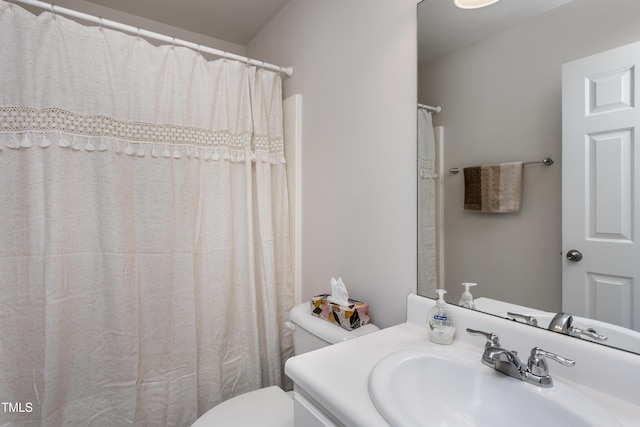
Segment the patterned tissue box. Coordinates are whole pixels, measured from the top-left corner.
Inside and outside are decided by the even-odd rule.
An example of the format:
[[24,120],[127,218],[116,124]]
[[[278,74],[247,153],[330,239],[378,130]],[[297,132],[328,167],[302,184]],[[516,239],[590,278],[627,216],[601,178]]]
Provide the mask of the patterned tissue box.
[[311,309],[312,315],[319,317],[331,323],[336,324],[347,330],[352,330],[369,323],[370,319],[369,310],[369,305],[365,303],[349,298],[349,305],[347,306],[333,303],[328,300],[329,294],[323,294],[311,298]]

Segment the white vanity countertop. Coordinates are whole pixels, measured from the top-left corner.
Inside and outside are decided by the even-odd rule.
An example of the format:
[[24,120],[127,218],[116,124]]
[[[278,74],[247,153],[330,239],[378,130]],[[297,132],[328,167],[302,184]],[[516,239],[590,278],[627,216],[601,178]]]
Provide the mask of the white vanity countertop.
[[[288,360],[285,369],[287,375],[294,381],[296,388],[346,426],[363,426],[372,427],[389,425],[379,413],[369,395],[368,386],[369,374],[377,363],[386,356],[402,350],[423,350],[429,346],[444,347],[429,341],[423,315],[409,307],[408,322],[348,341],[294,357]],[[464,331],[467,326],[498,333],[507,348],[511,342],[521,354],[525,354],[519,346],[526,345],[528,349],[535,344],[577,360],[575,368],[551,366],[552,376],[558,380],[571,384],[614,414],[624,427],[640,427],[640,401],[638,389],[640,382],[640,357],[634,354],[631,358],[618,350],[604,349],[600,346],[590,343],[586,346],[577,340],[568,341],[569,345],[556,334],[468,310],[458,313],[459,308],[454,307],[459,320],[453,346],[468,351],[477,352],[479,365],[484,342],[481,337],[472,337]],[[609,367],[590,377],[591,383],[583,384],[581,380],[585,374],[584,369],[592,370],[594,363]],[[626,372],[618,372],[615,366],[622,366]],[[615,392],[606,389],[615,383]],[[589,355],[582,354],[583,348],[589,351]],[[424,303],[417,299],[419,306]],[[433,302],[425,302],[429,307]],[[573,353],[568,349],[576,349]]]
[[301,389],[309,396],[347,426],[389,426],[378,412],[369,396],[368,387],[369,374],[375,365],[385,356],[401,350],[425,348],[423,346],[438,345],[429,342],[426,329],[410,323],[405,323],[348,341],[294,357],[288,360],[285,369],[287,374],[294,382],[297,389]]

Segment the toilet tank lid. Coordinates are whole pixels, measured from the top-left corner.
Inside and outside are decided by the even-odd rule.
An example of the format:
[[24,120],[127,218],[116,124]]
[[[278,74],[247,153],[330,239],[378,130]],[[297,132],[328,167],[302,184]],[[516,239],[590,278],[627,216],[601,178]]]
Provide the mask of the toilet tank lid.
[[348,331],[339,326],[322,319],[311,314],[311,310],[310,301],[296,305],[290,312],[290,321],[303,328],[311,333],[328,342],[333,344],[378,331],[378,327],[370,323],[355,329]]

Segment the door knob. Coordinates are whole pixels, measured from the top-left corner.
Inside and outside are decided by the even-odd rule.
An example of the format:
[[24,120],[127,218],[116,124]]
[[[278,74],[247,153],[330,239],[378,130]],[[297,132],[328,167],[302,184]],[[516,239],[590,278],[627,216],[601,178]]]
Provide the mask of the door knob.
[[566,257],[569,261],[573,261],[575,262],[580,261],[583,257],[582,253],[579,251],[574,249],[567,251]]

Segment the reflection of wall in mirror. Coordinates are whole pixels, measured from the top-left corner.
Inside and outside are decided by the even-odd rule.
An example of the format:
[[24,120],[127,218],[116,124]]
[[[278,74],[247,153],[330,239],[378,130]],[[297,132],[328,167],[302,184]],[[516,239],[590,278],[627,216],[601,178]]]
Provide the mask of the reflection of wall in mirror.
[[557,160],[555,166],[527,165],[524,178],[522,211],[516,214],[500,215],[469,213],[462,210],[463,179],[461,175],[444,175],[445,247],[445,277],[450,301],[457,301],[461,290],[459,283],[467,281],[479,282],[474,294],[553,312],[561,311],[561,171],[562,163],[570,160],[561,158],[561,67],[564,63],[640,39],[640,27],[636,24],[640,11],[640,3],[621,0],[582,0],[576,1],[473,44],[419,66],[419,101],[442,105],[444,111],[434,118],[435,125],[444,125],[447,129],[444,168],[511,161],[526,161],[550,156]]

